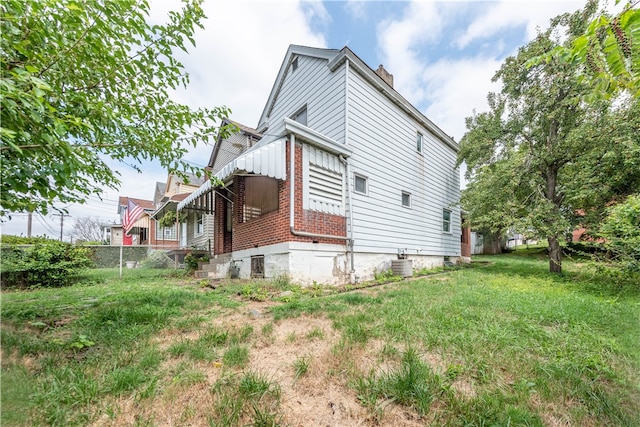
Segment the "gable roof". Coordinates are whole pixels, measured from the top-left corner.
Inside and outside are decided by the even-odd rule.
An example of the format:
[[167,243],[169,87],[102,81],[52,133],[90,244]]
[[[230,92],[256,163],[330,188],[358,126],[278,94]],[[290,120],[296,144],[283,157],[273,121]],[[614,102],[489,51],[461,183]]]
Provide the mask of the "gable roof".
[[292,45],[289,46],[278,73],[276,79],[259,120],[257,128],[259,131],[264,132],[264,128],[268,127],[266,120],[270,114],[283,83],[288,69],[296,55],[300,55],[326,59],[327,61],[331,60],[334,56],[340,52],[339,50],[318,48],[296,45]]
[[[258,141],[262,138],[262,135],[255,129],[232,120],[226,118],[221,122],[221,127],[231,124],[239,128],[241,134],[245,134],[254,138]],[[212,153],[209,160],[208,167],[213,169],[216,158],[218,155],[224,138],[218,136],[215,146],[213,148]]]
[[294,45],[290,45],[288,49],[260,118],[257,129],[263,132],[269,127],[268,118],[272,110],[292,61],[298,55],[314,57],[327,60],[329,69],[333,72],[348,59],[351,69],[358,73],[371,85],[407,114],[430,131],[441,141],[455,151],[459,151],[459,145],[454,140],[416,108],[398,92],[386,82],[370,67],[352,51],[346,46],[340,50],[316,48]]
[[156,182],[156,184],[154,194],[154,201],[153,199],[154,205],[155,205],[159,204],[162,198],[163,198],[166,191],[166,183],[162,182]]
[[140,206],[146,211],[155,211],[155,206],[153,201],[135,198],[124,196],[119,196],[118,207],[117,213],[121,213],[123,208],[127,207],[128,201],[129,199],[135,203]]

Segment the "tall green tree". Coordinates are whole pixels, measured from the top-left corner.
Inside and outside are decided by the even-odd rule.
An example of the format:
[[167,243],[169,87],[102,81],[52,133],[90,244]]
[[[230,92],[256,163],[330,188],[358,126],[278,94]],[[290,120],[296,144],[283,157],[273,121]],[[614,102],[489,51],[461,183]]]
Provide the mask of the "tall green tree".
[[[629,94],[635,98],[640,98],[640,12],[638,8],[639,0],[632,0],[626,2],[620,12],[614,16],[604,11],[592,18],[585,30],[572,39],[571,43],[557,47],[553,50],[543,55],[530,59],[529,65],[538,64],[543,61],[549,61],[551,57],[558,56],[564,61],[570,62],[578,66],[577,71],[581,78],[590,83],[591,89],[584,98],[590,102],[599,99],[606,99],[614,97],[623,92]],[[587,8],[593,9],[597,2],[591,0]]]
[[562,272],[560,241],[570,226],[569,218],[570,212],[564,188],[564,169],[591,147],[592,141],[575,139],[573,134],[589,116],[586,107],[578,101],[588,89],[578,78],[573,64],[552,56],[548,61],[529,66],[530,60],[552,51],[559,44],[552,35],[560,27],[567,27],[574,34],[581,29],[576,25],[590,11],[582,11],[572,16],[564,16],[553,21],[550,29],[519,50],[516,56],[507,58],[494,77],[502,83],[502,91],[489,97],[490,111],[467,119],[468,131],[461,141],[459,160],[467,163],[467,176],[470,182],[462,197],[463,206],[470,214],[474,224],[495,230],[514,226],[520,229],[532,228],[547,239],[549,246],[550,272]]
[[217,123],[228,114],[227,108],[194,109],[171,100],[171,92],[187,85],[189,80],[184,68],[173,54],[178,49],[186,51],[188,45],[194,45],[194,32],[205,18],[199,0],[185,0],[180,11],[170,13],[166,24],[149,23],[149,3],[145,0],[5,0],[0,3],[1,28],[0,75],[1,106],[0,111],[1,161],[0,214],[23,211],[47,212],[53,203],[83,202],[89,194],[98,194],[106,187],[116,188],[119,183],[118,174],[108,165],[112,160],[126,162],[136,167],[141,161],[155,159],[171,171],[189,168],[181,159],[188,148],[215,136]]
[[573,207],[576,214],[575,222],[587,227],[592,235],[597,233],[602,222],[607,215],[606,207],[623,201],[630,195],[640,192],[640,98],[632,99],[627,98],[599,114],[591,114],[582,126],[575,132],[574,137],[579,141],[590,141],[589,149],[569,163],[565,171],[565,181],[564,190],[567,195],[567,204]]

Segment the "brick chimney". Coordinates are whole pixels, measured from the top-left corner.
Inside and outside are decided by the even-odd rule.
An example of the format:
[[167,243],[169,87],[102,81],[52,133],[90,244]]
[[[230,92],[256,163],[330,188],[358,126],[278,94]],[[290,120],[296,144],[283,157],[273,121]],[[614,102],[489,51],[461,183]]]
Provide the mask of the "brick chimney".
[[374,72],[378,75],[390,86],[393,88],[393,75],[388,72],[383,66],[384,65],[379,65],[378,69]]

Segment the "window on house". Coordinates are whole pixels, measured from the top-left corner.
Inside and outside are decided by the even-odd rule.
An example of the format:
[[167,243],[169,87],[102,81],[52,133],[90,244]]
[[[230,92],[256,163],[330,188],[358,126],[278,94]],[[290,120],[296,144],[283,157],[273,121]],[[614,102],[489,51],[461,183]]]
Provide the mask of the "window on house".
[[204,230],[204,215],[200,213],[198,213],[197,215],[196,213],[195,224],[195,235],[199,235],[203,234]]
[[366,177],[359,175],[355,174],[354,177],[354,192],[362,194],[367,194],[368,190],[368,180]]
[[293,120],[305,126],[307,126],[307,109],[306,104],[302,109],[295,113],[292,117]]
[[163,227],[156,221],[156,240],[177,240],[177,228],[175,223],[169,227]]
[[259,217],[264,214],[278,210],[279,204],[278,181],[273,178],[259,176],[245,177],[245,201],[243,209],[243,222]]
[[423,136],[422,134],[418,132],[416,138],[416,146],[417,152],[422,153],[423,151]]
[[451,231],[451,211],[447,209],[443,209],[443,232],[448,233],[452,232]]
[[298,66],[298,57],[295,57],[292,62],[291,66],[292,72],[295,72],[297,70]]
[[402,192],[402,199],[401,197],[402,202],[402,206],[409,207],[411,207],[411,194],[406,192]]

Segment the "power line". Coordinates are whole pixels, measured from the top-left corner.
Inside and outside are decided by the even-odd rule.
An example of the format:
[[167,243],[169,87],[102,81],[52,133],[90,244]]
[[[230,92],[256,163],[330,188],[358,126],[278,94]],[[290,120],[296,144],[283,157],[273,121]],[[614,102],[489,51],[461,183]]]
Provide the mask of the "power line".
[[52,235],[54,235],[56,234],[49,225],[46,220],[42,215],[38,213],[36,218],[39,222],[45,229],[47,231]]

